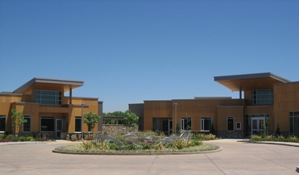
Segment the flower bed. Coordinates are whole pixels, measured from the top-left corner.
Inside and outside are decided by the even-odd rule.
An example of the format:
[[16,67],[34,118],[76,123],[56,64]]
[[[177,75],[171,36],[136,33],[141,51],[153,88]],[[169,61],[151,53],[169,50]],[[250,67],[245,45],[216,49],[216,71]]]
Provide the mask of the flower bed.
[[148,132],[136,132],[134,133],[121,134],[113,136],[109,135],[106,133],[100,133],[96,136],[95,140],[89,141],[85,141],[79,144],[71,145],[57,148],[52,152],[65,153],[88,154],[177,154],[196,153],[210,151],[218,150],[221,148],[215,145],[204,144],[197,139],[191,139],[192,133],[183,133],[179,136],[174,135],[169,137],[158,135],[154,133]]
[[112,150],[106,149],[108,150],[92,149],[85,150],[80,144],[75,144],[73,145],[69,145],[61,147],[56,148],[52,151],[56,153],[73,154],[87,154],[108,155],[161,155],[182,154],[196,154],[214,152],[221,151],[221,149],[219,146],[210,144],[203,144],[199,146],[197,146],[181,149],[173,149],[169,148],[161,150],[151,149],[141,150],[143,149],[131,150]]

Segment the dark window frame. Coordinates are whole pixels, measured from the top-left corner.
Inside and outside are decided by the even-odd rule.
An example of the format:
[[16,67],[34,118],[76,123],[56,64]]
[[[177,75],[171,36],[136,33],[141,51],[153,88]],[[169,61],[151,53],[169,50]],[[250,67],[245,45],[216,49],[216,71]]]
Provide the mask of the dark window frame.
[[227,117],[227,131],[234,131],[235,129],[235,123],[234,125],[235,120],[234,117]]
[[[81,116],[77,116],[76,118],[75,116],[75,132],[82,132],[82,117]],[[77,129],[77,126],[78,128],[80,124],[80,129]],[[80,121],[80,122],[77,121],[81,120]]]
[[[203,132],[210,132],[210,131],[212,124],[212,117],[201,117],[200,122],[200,131]],[[209,126],[206,126],[207,123]]]
[[236,130],[241,130],[242,129],[241,122],[236,122]]
[[[290,124],[290,128],[289,126],[290,130],[290,134],[295,135],[297,135],[299,132],[299,126],[298,126],[294,123],[299,123],[299,112],[297,111],[295,112],[290,112],[290,114],[289,118],[290,122],[289,122]],[[297,128],[294,128],[295,127]]]
[[252,104],[257,105],[264,105],[273,104],[274,95],[273,94],[273,90],[269,89],[261,89],[257,90],[252,90],[251,93],[251,100]]
[[35,90],[34,93],[34,99],[36,103],[48,105],[61,105],[62,103],[62,93],[60,91],[48,90]]
[[[25,118],[27,122],[23,124],[23,132],[31,132],[31,123],[32,119],[31,115],[24,115],[23,118],[24,116],[24,120]],[[29,130],[25,130],[28,128],[29,128]]]
[[[55,130],[55,118],[53,117],[41,117],[40,122],[40,131],[45,132],[54,132]],[[46,124],[42,122],[46,122],[41,120],[53,120],[50,122],[53,122],[53,130],[51,125],[49,130],[48,128],[49,124],[45,125]]]
[[[1,122],[0,122],[0,133],[5,133],[6,130],[6,116],[5,115],[0,115],[0,121],[4,121],[3,124],[1,124]],[[4,127],[1,129],[1,127]],[[3,125],[1,126],[1,125]]]
[[192,117],[181,117],[181,130],[187,130],[185,131],[190,130],[192,129]]

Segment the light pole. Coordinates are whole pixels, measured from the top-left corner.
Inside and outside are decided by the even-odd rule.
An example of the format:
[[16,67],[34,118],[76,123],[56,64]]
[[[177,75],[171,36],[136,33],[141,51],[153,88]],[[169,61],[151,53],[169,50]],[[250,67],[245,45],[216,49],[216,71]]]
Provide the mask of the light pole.
[[173,103],[174,105],[174,111],[175,109],[174,113],[175,117],[175,123],[174,121],[175,127],[174,125],[175,129],[175,134],[177,134],[177,103]]

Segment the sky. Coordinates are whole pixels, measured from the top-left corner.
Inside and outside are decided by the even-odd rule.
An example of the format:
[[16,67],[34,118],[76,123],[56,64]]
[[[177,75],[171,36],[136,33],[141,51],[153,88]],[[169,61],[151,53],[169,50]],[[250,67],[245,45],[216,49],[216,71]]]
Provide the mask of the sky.
[[141,103],[145,100],[191,99],[195,97],[225,96],[238,97],[238,93],[230,90],[214,81],[214,76],[269,72],[293,81],[299,81],[299,0],[293,0],[150,0],[30,0],[0,0],[0,91],[13,91],[34,77],[76,80],[84,80],[84,86],[73,90],[73,96],[86,97],[95,97],[103,102],[103,112],[123,111],[128,109],[128,104]]

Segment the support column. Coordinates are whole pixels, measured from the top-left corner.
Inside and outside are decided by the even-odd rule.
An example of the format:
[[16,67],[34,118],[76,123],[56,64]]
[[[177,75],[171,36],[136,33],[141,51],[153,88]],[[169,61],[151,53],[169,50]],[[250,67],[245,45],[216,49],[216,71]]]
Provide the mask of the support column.
[[69,101],[70,106],[72,103],[72,87],[70,87]]
[[242,99],[242,87],[240,87],[239,92],[239,99]]

